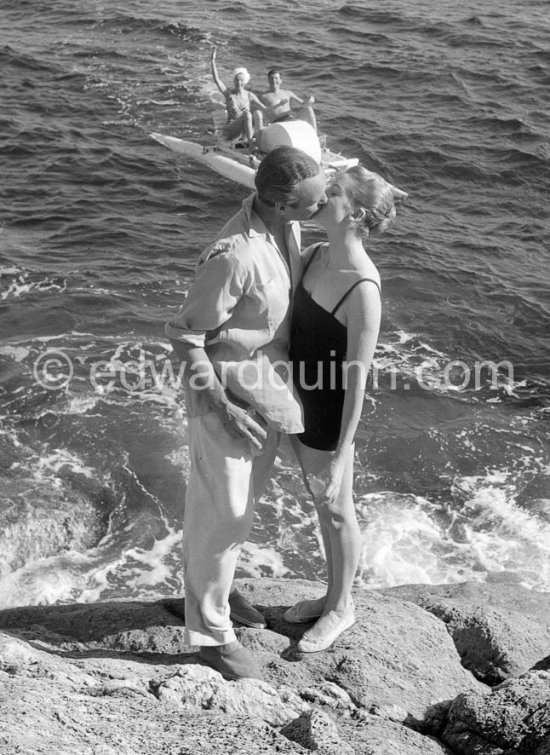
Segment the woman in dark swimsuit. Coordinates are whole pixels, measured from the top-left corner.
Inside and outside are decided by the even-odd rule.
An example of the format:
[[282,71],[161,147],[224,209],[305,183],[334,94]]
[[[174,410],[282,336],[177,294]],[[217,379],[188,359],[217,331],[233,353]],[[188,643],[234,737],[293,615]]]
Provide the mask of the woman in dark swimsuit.
[[300,652],[312,652],[327,649],[338,636],[355,622],[351,591],[361,552],[361,537],[352,497],[354,438],[361,414],[367,377],[376,347],[381,317],[380,282],[379,273],[365,250],[364,242],[371,235],[384,232],[396,218],[395,202],[407,196],[376,174],[358,166],[336,175],[327,191],[328,202],[314,218],[328,233],[328,243],[313,246],[305,252],[306,270],[295,294],[291,335],[291,358],[294,382],[303,404],[305,432],[293,439],[307,486],[317,509],[327,561],[328,583],[326,595],[316,600],[301,601],[286,611],[285,620],[294,623],[317,622],[303,636],[298,645]]

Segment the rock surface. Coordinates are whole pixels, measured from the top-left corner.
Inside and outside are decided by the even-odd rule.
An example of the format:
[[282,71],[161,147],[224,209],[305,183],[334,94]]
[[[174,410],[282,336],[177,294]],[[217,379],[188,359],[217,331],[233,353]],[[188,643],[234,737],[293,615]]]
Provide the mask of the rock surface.
[[[193,649],[184,645],[182,621],[166,609],[166,603],[115,602],[90,605],[24,607],[0,611],[0,753],[27,755],[203,755],[316,752],[320,755],[482,755],[548,755],[550,726],[550,674],[545,668],[549,646],[530,665],[538,667],[491,690],[462,666],[450,632],[451,623],[420,607],[428,587],[418,586],[382,591],[360,591],[355,595],[357,622],[327,652],[305,655],[296,652],[296,642],[307,626],[287,625],[282,618],[285,608],[299,599],[319,596],[322,587],[302,580],[265,580],[240,580],[239,590],[265,613],[268,629],[237,629],[239,638],[259,659],[265,680],[227,681],[200,662]],[[511,599],[510,586],[455,585],[462,612],[478,610],[490,598],[501,612]],[[516,605],[528,606],[533,623],[544,627],[546,604],[543,596],[540,613],[536,614],[536,595],[514,585]],[[474,647],[478,665],[494,663],[494,646],[478,644]],[[463,658],[469,659],[466,635],[458,633],[458,644]]]
[[459,755],[474,755],[479,752],[485,755],[500,755],[504,750],[535,755],[540,755],[550,748],[550,672],[532,671],[518,678],[506,681],[487,695],[467,693],[458,696],[452,704],[448,716],[448,722],[442,737]]
[[452,751],[448,749],[438,740],[429,736],[423,735],[406,726],[400,725],[388,719],[362,712],[358,718],[358,725],[353,719],[340,722],[341,737],[353,743],[354,751],[357,755],[452,755]]
[[[360,592],[355,597],[357,623],[349,630],[326,652],[303,655],[295,653],[296,643],[307,627],[287,624],[282,618],[285,608],[297,600],[320,596],[319,586],[297,582],[274,581],[243,584],[243,590],[253,602],[259,604],[266,618],[271,632],[289,638],[284,658],[271,659],[264,671],[268,679],[279,684],[292,679],[292,685],[318,686],[325,680],[332,681],[349,694],[355,704],[367,709],[375,705],[403,710],[402,719],[422,719],[430,707],[441,700],[450,699],[466,689],[479,690],[483,688],[461,665],[457,652],[442,622],[411,604],[371,591]],[[260,633],[262,641],[268,640],[267,633]]]
[[526,671],[547,654],[550,648],[550,593],[537,593],[522,589],[516,584],[495,584],[461,583],[450,585],[405,585],[384,590],[384,594],[413,602],[445,622],[465,667],[472,671],[477,678],[490,685],[497,684],[511,676],[516,676]]
[[355,750],[352,746],[341,740],[335,722],[324,712],[317,710],[309,710],[281,728],[281,733],[290,740],[298,743],[307,750],[319,751],[326,755],[354,755]]

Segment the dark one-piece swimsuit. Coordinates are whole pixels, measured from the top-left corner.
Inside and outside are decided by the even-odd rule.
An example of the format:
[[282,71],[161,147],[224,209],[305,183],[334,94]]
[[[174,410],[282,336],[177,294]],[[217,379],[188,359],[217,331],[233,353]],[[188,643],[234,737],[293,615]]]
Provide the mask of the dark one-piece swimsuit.
[[[374,283],[380,292],[380,285],[372,278],[362,278],[354,283],[342,297],[331,312],[316,303],[300,281],[297,287],[294,300],[291,328],[290,353],[294,384],[303,406],[305,431],[297,436],[306,446],[319,450],[332,451],[336,449],[340,433],[345,391],[343,377],[347,346],[347,328],[335,318],[335,314],[352,291],[361,283],[367,281]],[[322,245],[318,245],[312,254],[304,270],[304,276],[313,259]]]

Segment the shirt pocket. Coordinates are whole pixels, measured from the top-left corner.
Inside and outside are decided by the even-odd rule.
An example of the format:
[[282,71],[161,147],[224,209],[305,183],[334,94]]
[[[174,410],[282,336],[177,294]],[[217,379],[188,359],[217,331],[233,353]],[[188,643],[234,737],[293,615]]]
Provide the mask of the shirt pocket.
[[271,333],[275,333],[288,316],[290,307],[290,288],[287,282],[286,283],[276,276],[260,281],[256,284],[254,294],[254,300],[257,307],[259,319],[258,325],[265,324]]

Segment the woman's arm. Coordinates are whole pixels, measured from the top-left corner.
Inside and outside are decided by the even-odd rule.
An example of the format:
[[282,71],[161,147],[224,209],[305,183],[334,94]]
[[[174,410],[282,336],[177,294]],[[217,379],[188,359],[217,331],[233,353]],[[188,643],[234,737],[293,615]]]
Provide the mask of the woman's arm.
[[373,282],[362,282],[350,295],[344,303],[342,310],[346,317],[347,333],[347,355],[344,375],[345,383],[345,395],[339,440],[330,469],[330,479],[324,495],[329,501],[334,499],[339,491],[349,449],[353,442],[360,419],[363,407],[367,378],[372,362],[378,338],[381,318],[381,304],[379,291]]
[[253,92],[249,91],[249,99],[250,103],[254,105],[259,109],[260,109],[264,112],[265,112],[271,109],[263,103]]
[[372,363],[379,333],[381,317],[381,304],[379,291],[373,282],[362,282],[350,295],[343,305],[343,311],[346,316],[348,334],[346,364],[346,387],[340,436],[337,451],[350,445],[353,441],[361,415],[368,373]]
[[215,60],[216,60],[216,47],[214,47],[211,54],[211,65],[212,75],[215,83],[218,88],[225,97],[228,93],[228,87],[220,80]]

